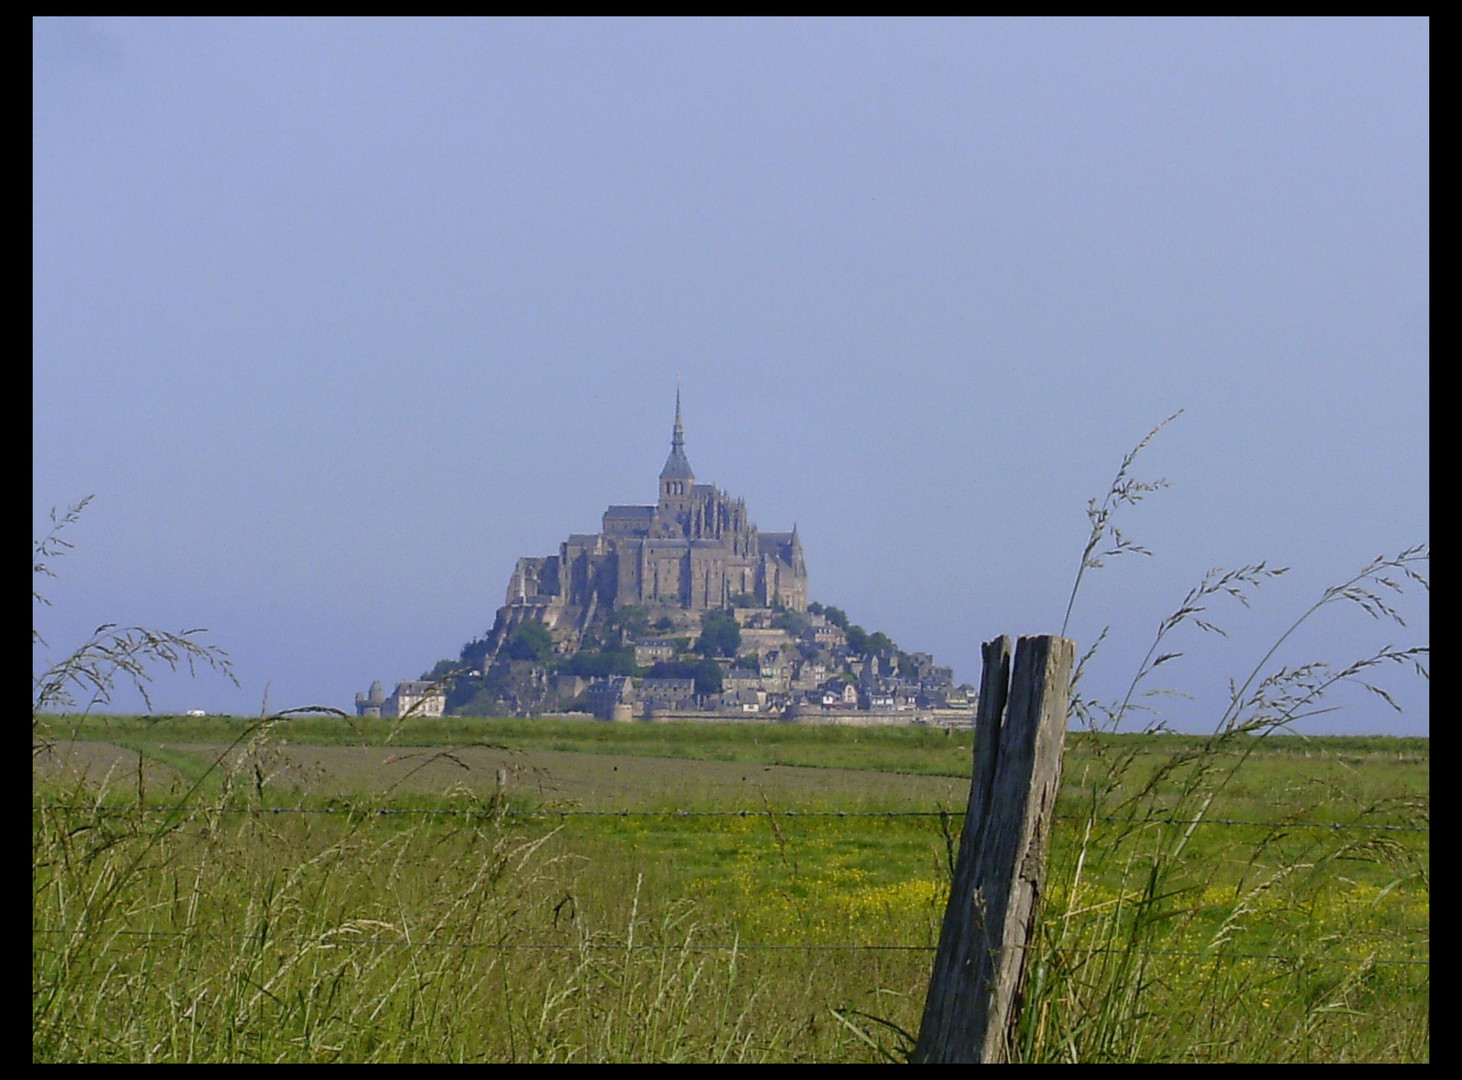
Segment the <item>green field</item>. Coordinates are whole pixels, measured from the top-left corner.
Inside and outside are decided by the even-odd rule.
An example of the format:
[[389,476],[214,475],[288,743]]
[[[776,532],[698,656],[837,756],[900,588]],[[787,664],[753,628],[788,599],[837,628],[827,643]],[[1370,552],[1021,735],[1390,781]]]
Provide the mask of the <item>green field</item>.
[[[351,721],[301,717],[265,725],[221,718],[51,719],[45,725],[56,745],[36,755],[33,791],[33,1041],[36,1060],[898,1060],[916,1030],[969,785],[971,733],[917,728],[844,728],[742,723],[629,724],[536,720]],[[1017,1056],[1027,1060],[1426,1060],[1429,1055],[1428,739],[1244,737],[1204,748],[1192,737],[1072,735],[1068,739],[1042,926]]]

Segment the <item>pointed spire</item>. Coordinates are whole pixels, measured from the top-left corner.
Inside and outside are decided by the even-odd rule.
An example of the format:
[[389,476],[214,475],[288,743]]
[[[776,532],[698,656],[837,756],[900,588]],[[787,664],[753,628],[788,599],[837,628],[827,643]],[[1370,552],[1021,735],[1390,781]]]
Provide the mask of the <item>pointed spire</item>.
[[684,449],[684,435],[681,414],[681,401],[679,379],[677,376],[675,416],[672,435],[672,451],[678,451],[683,457]]
[[680,391],[677,379],[675,418],[672,433],[671,450],[660,476],[661,481],[672,479],[694,481],[693,472],[684,451],[684,433],[681,414]]

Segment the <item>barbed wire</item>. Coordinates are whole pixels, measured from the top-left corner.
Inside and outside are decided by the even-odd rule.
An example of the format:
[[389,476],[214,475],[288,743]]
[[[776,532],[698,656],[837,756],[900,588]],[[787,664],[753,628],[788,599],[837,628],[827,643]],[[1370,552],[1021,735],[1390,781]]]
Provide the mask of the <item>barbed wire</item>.
[[[268,941],[278,944],[302,945],[315,943],[335,947],[342,944],[361,947],[452,948],[527,951],[664,952],[726,953],[755,952],[864,952],[933,953],[937,945],[898,945],[863,943],[764,943],[736,942],[729,944],[696,943],[536,942],[511,942],[486,940],[412,941],[404,934],[398,937],[371,936],[345,940],[339,929],[332,934],[309,937],[269,934]],[[1429,966],[1429,959],[1339,955],[1335,956],[1184,950],[1144,949],[1144,955],[1221,960],[1248,959],[1279,961]],[[201,932],[194,930],[117,930],[106,931],[106,936],[166,940],[182,938],[233,941],[260,940],[260,934]],[[33,934],[49,936],[76,936],[100,931],[91,927],[67,930],[58,928],[33,928]],[[1095,955],[1122,952],[1116,947],[1065,947],[1053,951],[1065,954]]]
[[[193,807],[179,805],[146,805],[139,808],[146,813],[172,813],[185,810],[192,816],[207,814],[282,814],[364,816],[430,816],[494,818],[758,818],[770,817],[793,818],[876,819],[913,818],[949,819],[966,817],[966,810],[879,811],[742,809],[722,810],[595,810],[564,808],[417,808],[350,806],[312,807],[259,807],[237,806]],[[1113,816],[1097,816],[1089,820],[1120,824],[1214,825],[1247,827],[1429,832],[1429,825],[1347,822],[1274,821],[1218,818],[1128,818]],[[99,813],[116,816],[137,814],[137,805],[81,804],[45,804],[33,804],[33,810]],[[1054,821],[1088,821],[1088,815],[1056,814]]]

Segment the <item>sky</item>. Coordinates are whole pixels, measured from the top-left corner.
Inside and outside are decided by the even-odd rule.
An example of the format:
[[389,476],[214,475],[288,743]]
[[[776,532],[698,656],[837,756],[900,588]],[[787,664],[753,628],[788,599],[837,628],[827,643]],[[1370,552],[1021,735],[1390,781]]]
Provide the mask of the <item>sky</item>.
[[[1429,24],[1413,19],[846,20],[40,19],[33,22],[33,540],[47,535],[51,514],[92,495],[34,609],[39,673],[104,623],[207,631],[238,677],[155,673],[152,708],[245,714],[318,704],[350,709],[357,691],[418,676],[490,628],[518,556],[552,554],[570,533],[596,532],[607,504],[654,502],[680,384],[688,455],[698,477],[744,499],[762,531],[800,530],[813,598],[978,682],[982,640],[1060,631],[1088,532],[1088,499],[1103,497],[1127,451],[1181,409],[1133,462],[1133,476],[1169,484],[1118,512],[1123,535],[1152,553],[1110,559],[1083,577],[1067,632],[1083,652],[1106,630],[1081,683],[1093,700],[1122,700],[1164,620],[1211,568],[1287,567],[1248,598],[1204,605],[1226,637],[1183,624],[1159,648],[1180,654],[1137,687],[1143,722],[1205,732],[1295,619],[1375,558],[1429,542]],[[1348,661],[1429,642],[1428,596],[1415,586],[1392,598],[1405,627],[1343,602],[1325,606],[1282,643],[1269,665]],[[1429,734],[1429,686],[1410,668],[1392,663],[1373,673],[1403,711],[1359,687],[1338,687],[1332,711],[1297,723],[1307,733]],[[137,712],[143,701],[123,687],[109,708]]]

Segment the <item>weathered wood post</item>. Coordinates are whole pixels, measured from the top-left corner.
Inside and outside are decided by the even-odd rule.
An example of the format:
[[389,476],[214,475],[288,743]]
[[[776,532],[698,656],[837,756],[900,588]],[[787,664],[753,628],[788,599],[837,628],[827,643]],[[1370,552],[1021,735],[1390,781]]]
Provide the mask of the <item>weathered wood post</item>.
[[1011,641],[1005,635],[983,646],[983,671],[975,730],[973,771],[968,809],[917,1041],[910,1060],[917,1062],[1005,1062],[1018,1018],[1016,1006],[1024,987],[1027,953],[1044,881],[1044,860],[1060,778],[1069,684],[1075,650],[1072,640],[1049,636],[1020,637],[1011,671]]

